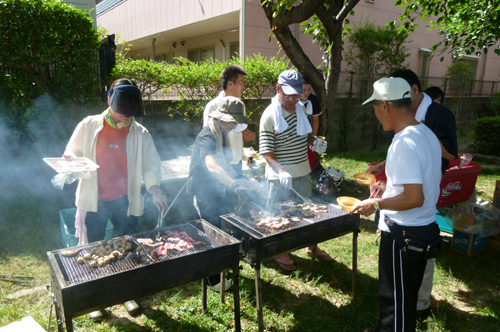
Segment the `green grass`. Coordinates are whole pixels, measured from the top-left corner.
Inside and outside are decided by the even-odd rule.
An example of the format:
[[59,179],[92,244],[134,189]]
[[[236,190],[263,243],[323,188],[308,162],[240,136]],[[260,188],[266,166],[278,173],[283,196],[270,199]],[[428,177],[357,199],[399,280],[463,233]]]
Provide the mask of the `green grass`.
[[[332,254],[336,262],[317,262],[314,272],[309,270],[310,260],[303,249],[290,254],[299,269],[289,275],[279,271],[273,260],[262,263],[262,278],[265,326],[267,331],[360,331],[365,327],[376,326],[378,312],[377,293],[378,247],[374,245],[376,228],[370,218],[362,218],[358,244],[358,280],[356,297],[351,295],[351,280],[352,236],[348,235],[322,243],[320,247]],[[7,298],[16,292],[50,284],[50,279],[46,251],[60,249],[59,216],[60,205],[57,198],[45,196],[3,201],[0,207],[0,274],[34,276],[35,280],[27,284],[0,281],[0,327],[30,315],[46,329],[49,320],[50,292],[43,289],[16,299]],[[449,243],[445,243],[437,261],[433,294],[438,304],[433,317],[418,325],[418,331],[497,331],[500,324],[500,250],[491,248],[472,256],[465,256],[451,250]],[[101,322],[90,321],[84,316],[73,319],[75,330],[80,332],[101,331],[232,331],[234,322],[232,292],[227,293],[225,305],[220,303],[218,294],[208,292],[208,312],[201,313],[201,282],[193,282],[137,300],[144,310],[136,317],[129,317],[121,304],[106,309],[108,316]],[[323,166],[336,166],[347,175],[339,195],[350,195],[360,198],[368,198],[368,186],[359,185],[352,180],[352,174],[365,171],[368,163],[385,159],[386,147],[382,147],[379,152],[357,151],[332,155],[325,158]],[[241,324],[244,331],[258,331],[253,268],[241,261],[240,282]],[[499,178],[498,167],[482,171],[478,180],[479,193],[492,193],[493,181]],[[54,331],[55,321],[53,312],[50,330]],[[331,196],[324,199],[335,199]]]

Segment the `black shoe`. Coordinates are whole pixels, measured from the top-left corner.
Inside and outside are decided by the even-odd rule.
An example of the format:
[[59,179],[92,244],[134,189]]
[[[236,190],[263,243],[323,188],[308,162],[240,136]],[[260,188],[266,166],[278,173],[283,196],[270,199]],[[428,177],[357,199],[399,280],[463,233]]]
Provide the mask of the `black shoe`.
[[429,317],[431,316],[431,311],[430,306],[429,308],[421,310],[417,310],[416,319],[418,321],[423,321]]

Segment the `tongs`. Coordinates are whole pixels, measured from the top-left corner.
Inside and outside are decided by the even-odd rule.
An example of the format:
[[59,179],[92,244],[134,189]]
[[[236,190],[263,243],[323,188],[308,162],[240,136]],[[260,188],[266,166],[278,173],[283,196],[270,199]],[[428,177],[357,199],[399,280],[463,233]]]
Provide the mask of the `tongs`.
[[158,238],[162,237],[161,236],[161,231],[163,227],[163,219],[164,215],[162,210],[159,211],[158,224]]
[[25,276],[7,275],[0,275],[0,280],[5,281],[16,282],[25,283],[29,283],[30,281],[35,279],[34,277],[30,276]]
[[297,191],[292,187],[291,189],[297,196],[303,200],[305,204],[310,205],[312,205],[312,201],[309,199],[303,196]]

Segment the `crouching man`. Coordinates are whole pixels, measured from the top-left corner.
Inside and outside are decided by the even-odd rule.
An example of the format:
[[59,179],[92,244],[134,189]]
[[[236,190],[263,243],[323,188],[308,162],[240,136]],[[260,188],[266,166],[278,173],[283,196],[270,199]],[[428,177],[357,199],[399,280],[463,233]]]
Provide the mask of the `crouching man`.
[[386,332],[393,331],[416,331],[416,308],[419,287],[422,281],[427,259],[436,254],[440,244],[439,228],[436,223],[436,205],[439,195],[439,186],[441,175],[441,148],[438,139],[429,128],[415,120],[412,110],[410,86],[403,78],[383,78],[374,83],[374,94],[362,104],[372,102],[376,117],[381,123],[385,131],[394,130],[395,135],[388,150],[385,169],[387,177],[386,190],[381,199],[370,199],[362,201],[353,207],[351,213],[358,212],[366,216],[380,210],[379,228],[382,229],[379,259],[379,305],[380,315],[377,329],[366,329],[365,332],[374,331]]

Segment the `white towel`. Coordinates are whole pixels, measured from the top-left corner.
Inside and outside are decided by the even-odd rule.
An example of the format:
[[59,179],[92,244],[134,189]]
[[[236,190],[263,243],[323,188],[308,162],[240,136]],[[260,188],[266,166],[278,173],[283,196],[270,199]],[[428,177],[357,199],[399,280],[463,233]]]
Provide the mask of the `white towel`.
[[[273,118],[274,124],[274,130],[278,133],[282,133],[288,128],[288,124],[285,120],[282,113],[282,107],[278,99],[278,95],[277,95],[271,99],[271,106],[274,106]],[[300,102],[295,105],[295,113],[297,116],[297,135],[302,136],[312,132],[312,128],[304,111],[304,106]]]
[[79,238],[78,246],[88,244],[87,230],[86,225],[86,221],[85,223],[87,211],[77,208],[75,219],[75,237]]
[[312,102],[308,99],[304,100],[301,100],[300,102],[306,109],[306,114],[309,116],[313,115],[313,113]]
[[415,119],[419,122],[424,123],[425,117],[429,106],[432,104],[432,100],[429,96],[422,92],[423,98],[419,106],[415,115]]

